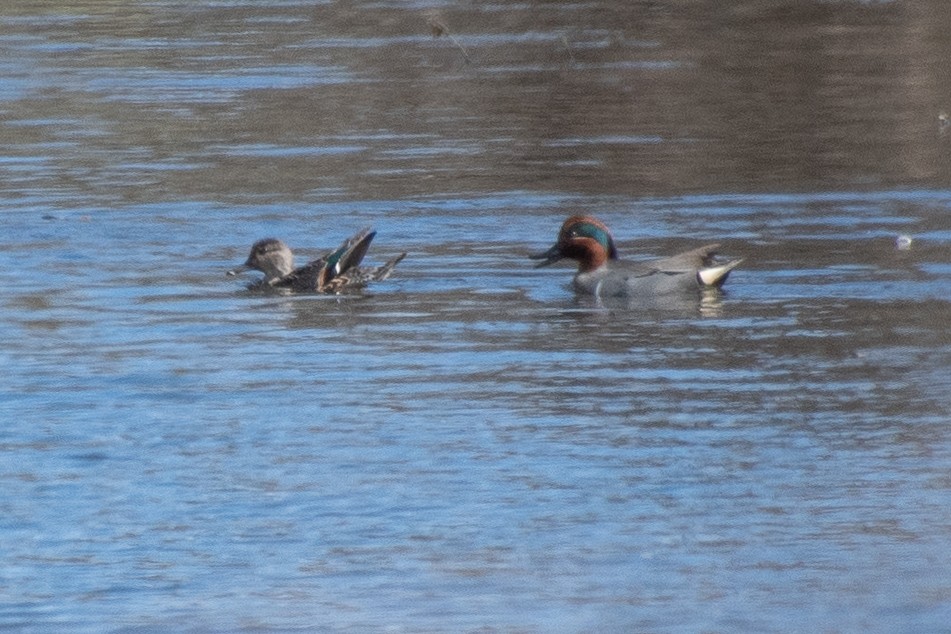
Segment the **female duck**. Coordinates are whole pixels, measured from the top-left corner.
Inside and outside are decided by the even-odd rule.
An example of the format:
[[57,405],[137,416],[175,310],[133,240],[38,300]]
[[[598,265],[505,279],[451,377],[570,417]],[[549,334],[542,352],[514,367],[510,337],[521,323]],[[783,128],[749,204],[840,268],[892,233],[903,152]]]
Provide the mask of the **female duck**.
[[276,238],[266,238],[255,242],[245,263],[235,269],[228,271],[227,275],[236,275],[248,270],[259,270],[266,276],[260,285],[266,287],[284,288],[299,292],[335,293],[348,289],[361,287],[372,281],[385,280],[392,270],[407,254],[403,252],[380,267],[359,267],[376,233],[367,228],[345,241],[341,246],[318,259],[296,269],[293,265],[293,254],[286,244]]

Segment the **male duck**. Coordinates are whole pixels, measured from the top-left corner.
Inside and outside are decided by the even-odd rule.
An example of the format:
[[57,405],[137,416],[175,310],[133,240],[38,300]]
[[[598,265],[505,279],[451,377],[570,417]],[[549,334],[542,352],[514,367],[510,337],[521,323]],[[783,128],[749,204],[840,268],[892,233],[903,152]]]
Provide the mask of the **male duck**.
[[381,266],[375,267],[359,267],[376,233],[367,228],[345,241],[341,246],[318,259],[296,269],[293,265],[293,254],[286,244],[276,238],[266,238],[255,242],[245,263],[235,269],[228,271],[226,275],[235,275],[252,269],[263,272],[266,276],[259,284],[266,287],[284,288],[299,292],[335,293],[348,289],[361,287],[372,281],[385,280],[392,270],[407,254],[402,253]]
[[634,262],[619,259],[611,233],[604,223],[590,216],[571,216],[562,225],[556,244],[546,251],[531,255],[530,258],[543,260],[536,268],[548,265],[564,258],[578,260],[578,271],[574,278],[574,287],[580,292],[602,297],[633,297],[720,287],[725,283],[729,274],[742,260],[735,260],[716,265],[713,260],[718,244],[711,244],[666,258],[642,262]]

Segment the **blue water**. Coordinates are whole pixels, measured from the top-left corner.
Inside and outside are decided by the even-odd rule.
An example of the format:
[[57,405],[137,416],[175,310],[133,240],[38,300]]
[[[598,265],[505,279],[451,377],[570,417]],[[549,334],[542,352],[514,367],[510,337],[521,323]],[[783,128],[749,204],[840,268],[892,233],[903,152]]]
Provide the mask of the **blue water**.
[[[492,240],[458,244],[452,236],[480,235],[485,215],[452,215],[455,207],[502,216],[505,198],[447,204],[444,247],[408,236],[404,218],[356,206],[359,221],[374,221],[380,232],[372,257],[388,258],[397,244],[411,252],[393,279],[358,297],[279,297],[254,295],[222,273],[245,255],[215,231],[241,210],[135,208],[97,221],[8,213],[6,222],[18,239],[4,247],[6,393],[3,456],[4,624],[15,629],[89,631],[127,627],[186,629],[527,630],[812,630],[829,623],[848,630],[941,630],[950,612],[942,593],[948,561],[948,338],[946,330],[948,270],[921,271],[933,240],[899,253],[885,237],[864,240],[891,265],[837,265],[800,270],[765,245],[750,267],[736,271],[727,294],[707,306],[640,311],[597,306],[571,299],[568,270],[534,271],[524,258],[517,231],[500,224]],[[809,243],[792,222],[779,240]],[[827,233],[845,232],[834,209],[828,215]],[[527,211],[551,229],[560,215]],[[948,199],[932,192],[885,200]],[[834,254],[848,241],[824,239]],[[133,243],[134,268],[129,253],[108,251]],[[208,236],[198,246],[182,233]]]
[[[23,632],[309,631],[338,632],[951,632],[951,483],[950,180],[936,157],[947,151],[929,97],[903,84],[906,68],[940,57],[940,40],[912,55],[881,46],[892,32],[917,33],[929,23],[891,3],[827,3],[788,32],[794,41],[834,27],[845,42],[828,43],[826,86],[896,85],[866,101],[847,91],[805,96],[830,111],[873,107],[881,126],[843,136],[841,121],[817,121],[782,74],[777,119],[750,118],[743,136],[733,108],[756,93],[717,78],[758,83],[789,69],[769,56],[750,55],[735,31],[721,43],[705,9],[658,5],[641,15],[610,3],[446,5],[442,15],[467,50],[470,63],[447,37],[429,38],[425,4],[288,3],[29,3],[0,12],[3,130],[0,158],[0,360],[7,371],[0,395],[0,630]],[[746,258],[721,295],[627,304],[574,297],[568,265],[535,270],[527,256],[551,244],[564,217],[584,211],[608,223],[625,258],[655,257],[718,239],[726,255]],[[269,295],[246,290],[248,278],[225,277],[259,237],[280,236],[305,260],[370,224],[379,231],[366,261],[375,265],[408,251],[391,279],[348,297]],[[847,43],[875,59],[907,61],[871,77],[855,67]],[[717,17],[768,41],[740,12]],[[714,83],[722,93],[687,90]],[[777,18],[755,1],[747,9]]]

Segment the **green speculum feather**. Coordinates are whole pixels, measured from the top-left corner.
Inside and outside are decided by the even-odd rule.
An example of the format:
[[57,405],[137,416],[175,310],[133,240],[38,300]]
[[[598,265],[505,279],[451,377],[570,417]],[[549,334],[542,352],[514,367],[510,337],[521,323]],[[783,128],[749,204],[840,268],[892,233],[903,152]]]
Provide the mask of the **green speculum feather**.
[[334,274],[340,273],[342,271],[337,271],[336,268],[341,258],[346,254],[347,250],[346,248],[342,248],[334,252],[327,258],[325,266],[325,270],[334,271]]

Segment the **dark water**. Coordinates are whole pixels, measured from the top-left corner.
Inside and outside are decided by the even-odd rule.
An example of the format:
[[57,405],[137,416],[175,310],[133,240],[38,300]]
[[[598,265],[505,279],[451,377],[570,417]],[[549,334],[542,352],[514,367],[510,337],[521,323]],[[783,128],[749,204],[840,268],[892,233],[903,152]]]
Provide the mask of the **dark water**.
[[[702,3],[664,2],[12,2],[0,9],[0,332],[5,379],[0,397],[0,629],[11,631],[778,632],[951,632],[951,303],[951,143],[938,116],[951,106],[951,18],[942,2],[833,1]],[[550,244],[563,218],[582,211],[607,221],[627,257],[659,256],[717,239],[729,255],[747,257],[722,296],[608,306],[572,296],[569,267],[535,270],[525,256]],[[376,263],[408,250],[393,279],[355,297],[253,295],[223,272],[243,260],[253,239],[275,234],[311,257],[367,224],[380,231],[368,259]]]

